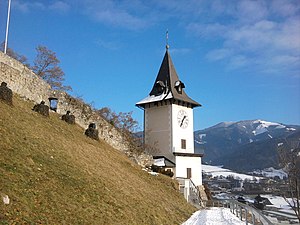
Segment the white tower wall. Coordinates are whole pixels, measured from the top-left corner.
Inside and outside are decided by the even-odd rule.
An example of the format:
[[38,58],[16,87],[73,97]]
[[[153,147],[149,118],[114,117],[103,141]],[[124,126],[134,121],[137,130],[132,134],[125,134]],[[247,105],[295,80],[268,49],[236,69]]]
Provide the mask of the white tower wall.
[[[191,108],[187,108],[187,107],[174,104],[172,104],[172,125],[173,123],[172,132],[172,150],[173,152],[190,153],[194,153],[194,145],[193,124],[193,109]],[[184,110],[187,114],[188,118],[188,125],[186,128],[182,128],[178,122],[178,114],[180,110]],[[181,141],[182,139],[186,141],[186,148],[184,149],[183,150]]]

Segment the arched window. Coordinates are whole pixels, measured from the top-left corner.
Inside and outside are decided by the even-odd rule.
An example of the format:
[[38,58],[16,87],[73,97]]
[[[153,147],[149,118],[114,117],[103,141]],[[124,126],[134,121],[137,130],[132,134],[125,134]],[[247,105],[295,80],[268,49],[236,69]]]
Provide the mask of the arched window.
[[174,85],[175,87],[175,88],[179,94],[182,94],[183,87],[184,89],[185,87],[184,83],[179,80],[177,80]]

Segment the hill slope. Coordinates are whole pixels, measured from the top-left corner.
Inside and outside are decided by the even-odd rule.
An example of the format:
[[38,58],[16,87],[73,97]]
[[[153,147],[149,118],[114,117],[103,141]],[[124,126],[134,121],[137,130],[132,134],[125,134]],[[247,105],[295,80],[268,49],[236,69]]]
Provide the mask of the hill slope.
[[186,203],[183,197],[177,190],[176,182],[162,175],[155,177],[143,171],[123,154],[103,142],[98,142],[85,137],[83,129],[75,125],[69,125],[60,119],[56,113],[51,113],[49,118],[45,118],[31,110],[33,103],[23,101],[15,96],[13,108],[0,101],[0,194],[10,196],[10,205],[4,205],[1,198],[0,207],[0,224],[10,224],[14,223],[27,224],[179,224],[187,219],[195,209]]

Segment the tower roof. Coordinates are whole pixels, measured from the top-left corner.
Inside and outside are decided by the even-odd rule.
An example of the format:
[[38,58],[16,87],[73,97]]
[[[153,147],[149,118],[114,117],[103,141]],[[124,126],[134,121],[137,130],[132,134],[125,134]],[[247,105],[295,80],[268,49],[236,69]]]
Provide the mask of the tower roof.
[[161,65],[157,76],[155,82],[151,91],[147,97],[136,104],[137,106],[144,107],[146,103],[157,102],[162,101],[166,99],[172,99],[188,103],[193,107],[201,106],[199,103],[193,100],[186,94],[184,90],[185,86],[183,82],[179,78],[176,71],[172,61],[171,57],[167,48]]

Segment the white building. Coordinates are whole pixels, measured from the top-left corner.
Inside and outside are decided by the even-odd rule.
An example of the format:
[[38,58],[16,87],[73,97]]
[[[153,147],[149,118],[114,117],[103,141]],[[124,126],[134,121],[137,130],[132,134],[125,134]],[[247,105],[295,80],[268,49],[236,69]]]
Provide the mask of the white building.
[[201,159],[204,154],[196,154],[194,150],[193,117],[193,109],[201,105],[197,102],[191,99],[184,91],[185,85],[179,78],[173,64],[167,47],[165,55],[152,89],[146,98],[136,103],[136,105],[144,110],[144,142],[146,146],[152,150],[154,159],[156,159],[157,164],[166,168],[172,168],[176,178],[190,178],[196,186],[202,186],[202,174]]

